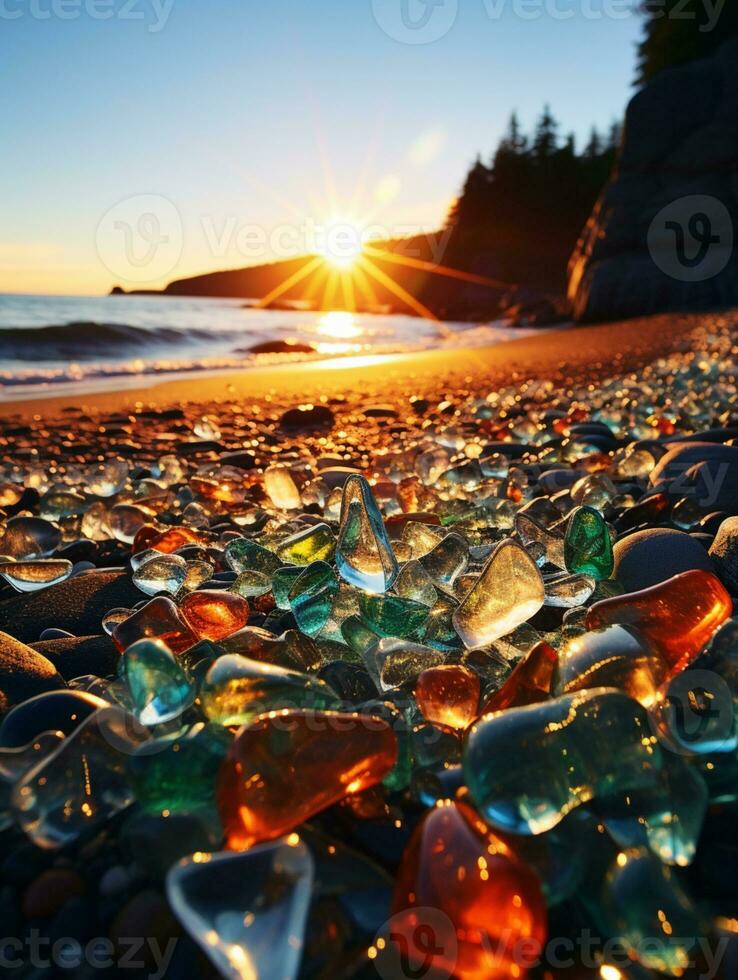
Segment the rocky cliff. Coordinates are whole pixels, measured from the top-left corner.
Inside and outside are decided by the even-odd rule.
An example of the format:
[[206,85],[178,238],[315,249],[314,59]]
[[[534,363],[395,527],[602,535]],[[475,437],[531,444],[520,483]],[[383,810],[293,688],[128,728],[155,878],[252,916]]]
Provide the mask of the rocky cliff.
[[570,260],[568,294],[578,321],[610,320],[673,310],[696,310],[738,304],[738,38],[721,47],[713,57],[662,72],[632,99],[627,111],[621,153],[613,175],[601,195]]

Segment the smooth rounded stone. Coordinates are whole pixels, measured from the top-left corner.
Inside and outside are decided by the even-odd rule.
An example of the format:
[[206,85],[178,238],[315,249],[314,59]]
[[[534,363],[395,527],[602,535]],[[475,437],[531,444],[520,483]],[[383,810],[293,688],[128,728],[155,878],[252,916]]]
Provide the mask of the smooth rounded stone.
[[5,633],[0,632],[0,694],[4,703],[11,707],[39,694],[64,687],[65,683],[52,662],[32,648]]
[[339,487],[342,488],[349,477],[355,475],[361,475],[361,471],[355,468],[347,466],[332,466],[320,470],[320,478],[332,489]]
[[0,541],[0,554],[17,560],[32,558],[43,558],[53,553],[60,543],[61,534],[58,528],[50,522],[42,518],[26,516],[13,517],[7,522],[4,533]]
[[738,517],[730,517],[723,521],[716,534],[709,552],[718,575],[729,590],[734,593],[738,592]]
[[181,936],[181,930],[173,915],[165,898],[157,891],[147,889],[134,896],[115,916],[109,928],[108,935],[115,948],[112,958],[125,962],[124,957],[131,957],[132,937],[146,938],[140,945],[136,962],[143,964],[143,969],[135,971],[140,975],[163,976],[167,974],[161,972],[164,967],[163,956],[169,961]]
[[280,427],[291,432],[306,432],[332,428],[334,423],[334,414],[327,406],[318,405],[307,408],[293,408],[283,413],[280,419]]
[[717,533],[722,523],[727,519],[728,515],[724,512],[720,511],[716,511],[702,518],[702,519],[694,530],[708,534],[714,537]]
[[49,918],[58,912],[70,898],[83,895],[86,889],[83,879],[74,870],[62,868],[49,868],[43,872],[29,884],[23,895],[21,906],[25,919]]
[[[695,503],[705,512],[719,510],[723,510],[731,516],[738,516],[738,460],[728,465],[725,461],[710,460],[701,463],[688,470],[683,482],[689,487],[694,488],[689,491]],[[680,497],[686,491],[681,486]]]
[[50,660],[64,679],[68,681],[74,678],[87,674],[94,674],[101,677],[115,673],[119,655],[110,637],[105,635],[82,637],[65,636],[46,640],[31,644],[32,648]]
[[0,576],[18,592],[25,594],[41,591],[66,580],[72,574],[73,568],[72,563],[66,560],[48,559],[41,560],[28,560],[0,562]]
[[614,556],[613,578],[628,592],[636,592],[664,581],[680,573],[694,569],[710,572],[714,571],[713,564],[702,545],[686,532],[664,528],[652,528],[634,532],[616,543],[613,550]]
[[682,482],[685,475],[692,467],[705,462],[726,464],[731,468],[738,466],[738,447],[708,442],[685,442],[673,446],[657,463],[650,475],[649,480],[651,486],[663,490],[669,490],[672,481]]
[[35,642],[44,629],[53,627],[66,630],[76,635],[88,636],[96,634],[106,613],[116,607],[130,608],[140,600],[141,594],[132,583],[128,574],[122,570],[98,570],[70,579],[34,595],[15,596],[0,603],[0,630],[4,630],[25,643]]
[[69,736],[86,718],[98,709],[108,706],[107,701],[86,692],[68,690],[56,690],[36,696],[16,706],[4,718],[0,727],[0,748],[20,748],[27,745],[44,731],[57,731]]

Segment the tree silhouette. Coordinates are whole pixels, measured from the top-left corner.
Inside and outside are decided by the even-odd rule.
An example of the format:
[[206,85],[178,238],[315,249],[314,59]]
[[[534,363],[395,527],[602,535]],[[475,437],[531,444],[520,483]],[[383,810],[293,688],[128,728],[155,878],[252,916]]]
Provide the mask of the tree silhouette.
[[708,6],[701,0],[644,0],[642,8],[646,18],[645,35],[638,49],[638,64],[637,85],[644,85],[662,70],[709,55],[728,39],[738,35],[738,4],[733,0],[727,0],[722,8]]

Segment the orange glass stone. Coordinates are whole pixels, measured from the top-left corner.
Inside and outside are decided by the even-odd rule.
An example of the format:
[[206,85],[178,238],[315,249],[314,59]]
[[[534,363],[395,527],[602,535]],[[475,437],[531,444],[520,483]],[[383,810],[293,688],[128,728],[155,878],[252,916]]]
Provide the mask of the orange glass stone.
[[456,730],[463,730],[476,719],[480,693],[480,680],[477,674],[465,667],[456,665],[443,665],[426,669],[419,676],[416,684],[415,695],[418,707],[427,721],[440,727]]
[[303,709],[290,709],[266,714],[239,732],[218,774],[217,798],[228,847],[235,850],[244,850],[257,843],[277,838],[292,830],[315,814],[349,796],[362,792],[380,782],[394,768],[397,752],[396,738],[390,726],[384,719],[357,714]]
[[394,893],[390,939],[405,949],[405,960],[417,972],[422,966],[430,976],[434,967],[440,975],[466,980],[521,980],[541,955],[547,936],[546,909],[539,882],[533,871],[517,857],[510,847],[487,828],[465,802],[446,802],[429,811],[415,832],[403,856]]
[[586,620],[587,629],[593,630],[616,624],[634,626],[652,642],[665,658],[675,674],[685,668],[703,649],[719,626],[732,615],[733,604],[730,596],[715,574],[701,570],[690,570],[649,588],[597,602],[589,609]]
[[162,529],[152,524],[144,524],[137,530],[132,543],[132,554],[136,554],[151,548],[151,543],[162,534]]
[[152,540],[148,546],[163,553],[172,553],[188,545],[201,545],[205,544],[205,539],[200,535],[185,527],[172,527],[165,530]]
[[143,639],[158,639],[164,642],[173,653],[180,654],[195,644],[198,638],[181,616],[174,602],[166,597],[156,597],[139,610],[117,625],[111,635],[114,644],[121,653],[138,640]]
[[247,625],[250,609],[248,601],[240,596],[229,592],[214,590],[204,590],[190,593],[181,601],[180,610],[189,625],[200,639],[218,641],[230,636]]
[[514,707],[520,707],[545,701],[550,697],[552,682],[558,659],[556,651],[544,641],[540,641],[529,652],[516,666],[500,688],[492,694],[483,707],[480,716]]

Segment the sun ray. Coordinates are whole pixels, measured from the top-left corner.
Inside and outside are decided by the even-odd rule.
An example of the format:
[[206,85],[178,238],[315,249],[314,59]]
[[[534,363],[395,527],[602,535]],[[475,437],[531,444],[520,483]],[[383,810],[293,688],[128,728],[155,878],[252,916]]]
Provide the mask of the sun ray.
[[329,272],[322,298],[321,307],[324,311],[333,309],[335,299],[335,295],[339,279],[339,273],[335,268],[329,267]]
[[510,284],[474,273],[467,272],[431,262],[377,249],[367,245],[364,249],[365,254],[381,260],[405,266],[419,270],[489,287],[510,289]]
[[316,256],[290,276],[279,285],[273,289],[257,303],[257,308],[265,308],[276,299],[282,295],[293,286],[300,282],[308,276],[319,266],[322,261],[321,256]]
[[368,258],[363,254],[357,260],[358,264],[370,275],[422,317],[433,322],[439,322],[438,318],[432,312]]
[[341,281],[344,303],[347,310],[352,313],[356,311],[356,306],[354,284],[353,278],[350,270],[343,270],[341,273]]

